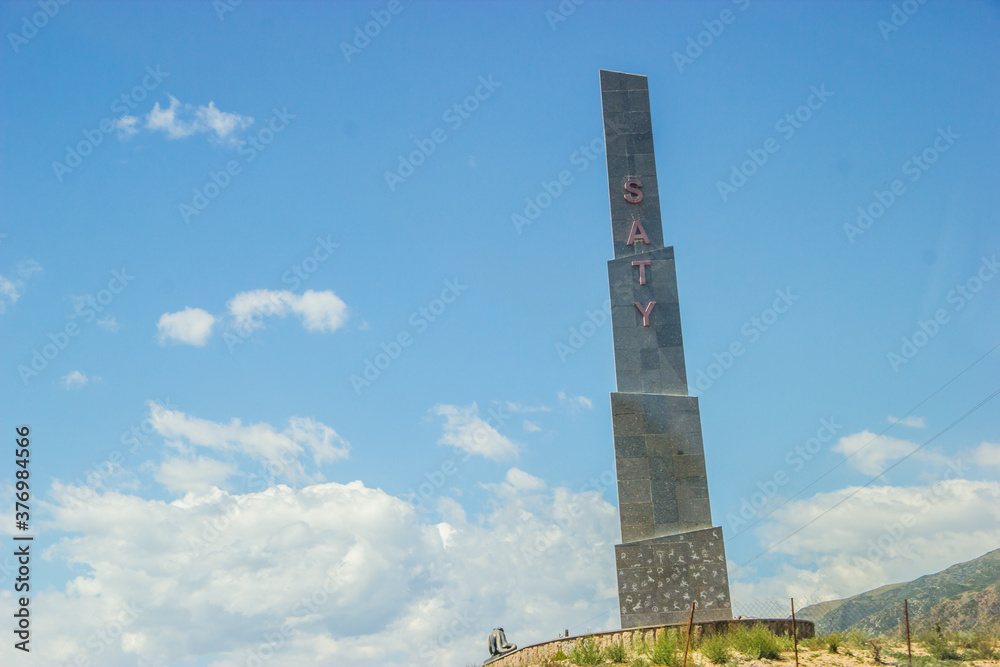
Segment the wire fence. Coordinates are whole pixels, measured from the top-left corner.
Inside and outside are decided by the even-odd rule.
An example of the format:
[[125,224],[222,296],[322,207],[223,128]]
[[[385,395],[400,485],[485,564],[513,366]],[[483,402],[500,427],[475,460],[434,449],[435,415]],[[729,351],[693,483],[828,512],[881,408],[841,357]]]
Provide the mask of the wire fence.
[[[813,621],[817,636],[858,630],[870,637],[885,636],[905,638],[908,624],[911,634],[929,630],[938,632],[971,631],[985,631],[991,633],[995,631],[994,623],[987,619],[967,615],[963,617],[945,613],[931,604],[915,600],[906,600],[902,597],[889,599],[862,596],[849,600],[817,601],[804,598],[794,598],[796,620]],[[791,599],[754,599],[746,601],[733,601],[733,618],[766,618],[791,619]]]

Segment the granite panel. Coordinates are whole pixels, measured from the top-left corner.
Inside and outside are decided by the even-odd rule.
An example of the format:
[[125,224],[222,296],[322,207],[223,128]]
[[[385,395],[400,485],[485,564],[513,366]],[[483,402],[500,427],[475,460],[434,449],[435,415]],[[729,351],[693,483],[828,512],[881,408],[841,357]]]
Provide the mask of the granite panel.
[[[646,456],[649,466],[650,479],[657,480],[667,480],[672,482],[675,476],[673,468],[673,457],[650,455]],[[650,437],[659,437],[658,436],[646,436],[647,442]],[[649,448],[647,443],[647,453]]]
[[630,480],[634,479],[645,480],[650,480],[650,472],[647,458],[622,458],[616,457],[615,461],[617,477],[620,480]]
[[615,551],[619,585],[619,602],[623,628],[686,622],[692,600],[696,602],[695,620],[726,620],[732,618],[724,549],[720,527],[709,527],[698,531],[617,545]]
[[625,459],[634,458],[641,458],[646,456],[645,438],[641,435],[623,436],[615,435],[614,437],[616,458],[621,458]]
[[649,479],[634,479],[630,480],[620,479],[618,483],[619,503],[652,503],[650,484]]
[[678,503],[678,520],[681,526],[689,530],[695,528],[701,528],[711,525],[711,514],[708,499],[694,499]]
[[673,456],[673,470],[677,478],[701,478],[703,479],[707,477],[706,468],[706,464],[704,456],[694,455],[686,455],[682,454]]

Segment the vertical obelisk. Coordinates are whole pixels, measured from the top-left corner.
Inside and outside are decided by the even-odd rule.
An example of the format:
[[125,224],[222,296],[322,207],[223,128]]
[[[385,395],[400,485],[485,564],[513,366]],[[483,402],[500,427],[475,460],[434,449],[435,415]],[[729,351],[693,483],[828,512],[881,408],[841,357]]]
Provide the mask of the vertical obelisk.
[[622,628],[683,623],[695,601],[697,621],[732,619],[727,569],[721,528],[712,526],[698,399],[688,395],[673,248],[664,247],[653,146],[647,77],[601,70],[600,74],[615,260],[608,261],[617,392],[610,394],[623,544],[615,546]]

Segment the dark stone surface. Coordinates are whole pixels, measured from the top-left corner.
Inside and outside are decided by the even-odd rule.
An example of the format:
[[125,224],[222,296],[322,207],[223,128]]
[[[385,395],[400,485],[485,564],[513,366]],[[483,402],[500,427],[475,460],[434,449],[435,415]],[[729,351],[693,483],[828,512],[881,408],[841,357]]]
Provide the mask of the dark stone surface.
[[[702,448],[697,397],[660,394],[612,393],[611,398],[616,464],[619,483],[619,501],[622,507],[620,514],[623,540],[633,541],[673,534],[685,529],[702,529],[712,526],[704,455]],[[642,494],[642,501],[651,504],[647,511],[639,512],[634,508],[626,512],[624,507],[640,501],[637,489],[641,487],[649,491]]]
[[[698,602],[697,620],[712,621],[732,618],[721,528],[712,527],[698,399],[688,394],[674,253],[673,247],[664,247],[648,91],[646,76],[600,71],[605,132],[614,259],[608,262],[613,343],[617,389],[611,399],[622,543],[616,547],[622,628],[685,622],[692,601]],[[625,199],[623,186],[630,177],[642,180],[642,201],[636,204]],[[640,221],[649,241],[625,245],[635,220]],[[645,308],[653,300],[647,327],[636,303]],[[645,269],[633,265],[634,261],[643,262]]]
[[[651,248],[660,248],[664,246],[659,206],[647,79],[643,76],[601,70],[602,109],[604,121],[610,193],[612,205],[612,222],[614,233],[615,258],[634,255],[636,250],[624,244],[632,220],[636,217],[642,221],[652,243]],[[644,200],[634,205],[626,203],[622,196],[622,186],[629,177],[640,177],[643,183]]]
[[695,621],[725,620],[732,618],[725,554],[721,528],[713,527],[706,529],[616,546],[616,562],[618,573],[620,610],[623,628],[687,622],[692,600],[696,602]]

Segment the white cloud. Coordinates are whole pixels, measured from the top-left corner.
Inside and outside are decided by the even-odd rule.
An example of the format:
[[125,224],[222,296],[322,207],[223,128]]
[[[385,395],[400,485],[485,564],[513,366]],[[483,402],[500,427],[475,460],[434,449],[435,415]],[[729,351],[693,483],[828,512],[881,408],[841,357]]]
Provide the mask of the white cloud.
[[[456,501],[442,498],[442,522],[424,520],[408,503],[358,482],[318,484],[295,490],[279,485],[256,493],[232,494],[219,490],[168,502],[111,492],[96,494],[80,503],[74,489],[57,484],[52,488],[51,529],[75,533],[56,542],[44,555],[81,572],[62,590],[38,592],[33,618],[51,639],[38,645],[33,664],[46,667],[73,663],[78,654],[111,667],[134,665],[138,655],[156,665],[214,660],[215,667],[243,665],[262,648],[268,666],[289,667],[309,664],[402,667],[416,663],[460,667],[485,654],[485,636],[501,619],[510,639],[524,645],[553,637],[552,618],[569,627],[599,631],[616,627],[616,591],[613,548],[618,535],[617,511],[595,493],[577,493],[532,483],[518,492],[497,497],[492,512],[471,522]],[[108,643],[94,641],[96,634],[121,617],[123,604],[135,609]],[[0,592],[9,607],[12,592]]]
[[117,322],[115,317],[107,317],[105,318],[99,319],[96,321],[97,325],[106,331],[111,332],[116,332],[119,330],[119,326]]
[[199,308],[186,307],[183,311],[163,314],[157,323],[160,343],[173,342],[197,346],[204,346],[211,334],[215,319],[211,314]]
[[505,478],[506,484],[516,491],[539,491],[546,487],[545,481],[540,478],[532,475],[515,467],[508,470]]
[[557,397],[559,404],[565,408],[573,412],[578,412],[584,409],[593,409],[593,402],[588,398],[583,396],[571,397],[566,395],[565,391],[559,391]]
[[167,458],[156,470],[154,478],[167,489],[175,493],[184,494],[188,493],[203,494],[208,493],[214,487],[221,487],[226,480],[237,472],[237,468],[233,465],[201,456],[188,459],[178,458]]
[[123,140],[127,139],[138,133],[137,123],[139,119],[135,116],[128,115],[120,118],[115,121],[115,127],[118,132],[118,139]]
[[535,406],[523,404],[518,402],[506,401],[501,405],[508,411],[516,413],[552,412],[552,408],[543,404]]
[[19,277],[26,280],[36,273],[40,273],[43,270],[41,266],[37,261],[30,259],[24,259],[19,261],[16,267],[17,272]]
[[983,442],[972,452],[972,458],[975,463],[980,466],[995,467],[1000,468],[1000,444],[995,443]]
[[[211,100],[208,106],[200,106],[196,108],[189,104],[183,104],[172,95],[168,95],[170,102],[168,108],[161,108],[159,102],[155,103],[154,107],[146,116],[145,128],[154,131],[163,131],[172,139],[184,138],[196,133],[214,132],[218,139],[227,139],[235,130],[245,128],[253,123],[253,117],[219,111]],[[126,136],[133,135],[135,122],[130,120],[125,127]],[[119,120],[119,131],[123,129]]]
[[301,297],[287,290],[279,291],[262,289],[239,293],[227,303],[227,308],[234,319],[237,327],[245,331],[250,331],[264,327],[264,318],[273,316],[284,317],[290,313],[297,315],[301,318],[304,327],[310,332],[332,332],[339,328],[346,322],[348,315],[346,304],[330,290],[318,292],[308,289]]
[[[889,583],[908,581],[982,555],[1000,543],[1000,482],[945,479],[927,485],[897,487],[891,486],[853,487],[792,501],[780,508],[756,531],[763,548],[777,544],[773,553],[786,558],[776,575],[758,578],[751,567],[744,571],[730,564],[734,600],[773,598],[784,600],[793,597],[805,604],[853,595]],[[828,509],[853,494],[851,498],[832,510]]]
[[0,274],[0,314],[4,313],[8,304],[12,305],[19,299],[20,295],[16,284]]
[[[868,475],[874,475],[881,474],[891,463],[917,452],[920,446],[910,441],[883,435],[876,435],[867,430],[842,437],[831,449],[836,452],[843,454],[848,458],[848,463],[857,470]],[[919,455],[922,458],[937,458],[928,452],[922,450]]]
[[924,417],[919,417],[909,416],[902,418],[897,418],[893,416],[888,416],[887,419],[890,424],[902,424],[900,425],[916,428],[926,428],[926,421]]
[[524,430],[528,432],[537,432],[542,430],[542,428],[533,422],[529,420],[524,420],[523,423]]
[[443,434],[438,444],[450,445],[462,450],[494,460],[503,460],[517,457],[519,449],[517,444],[502,435],[486,421],[479,417],[476,402],[468,406],[461,406],[441,404],[434,406],[432,413],[446,418],[443,428]]
[[[219,451],[246,455],[254,459],[267,462],[269,472],[274,476],[292,481],[309,478],[299,458],[308,451],[316,465],[349,457],[350,445],[331,428],[310,418],[291,417],[287,428],[279,433],[271,424],[261,423],[245,425],[238,419],[233,419],[228,423],[220,423],[190,416],[180,411],[167,409],[150,400],[150,419],[155,430],[166,438],[179,438],[186,443]],[[323,479],[322,474],[315,474],[312,479]]]
[[252,118],[228,112],[222,112],[215,107],[214,102],[210,101],[208,107],[200,106],[196,112],[198,122],[216,133],[219,138],[224,138],[237,129],[242,129],[249,126],[253,122]]
[[33,275],[42,271],[42,267],[34,260],[30,259],[23,259],[16,264],[15,269],[17,277],[10,279],[0,275],[0,314],[5,313],[8,305],[12,305],[18,301],[20,297],[26,281]]
[[[81,388],[87,384],[90,380],[87,376],[78,370],[74,370],[69,374],[61,378],[61,382],[64,388],[68,390]],[[95,378],[93,379],[97,380],[100,378]]]

